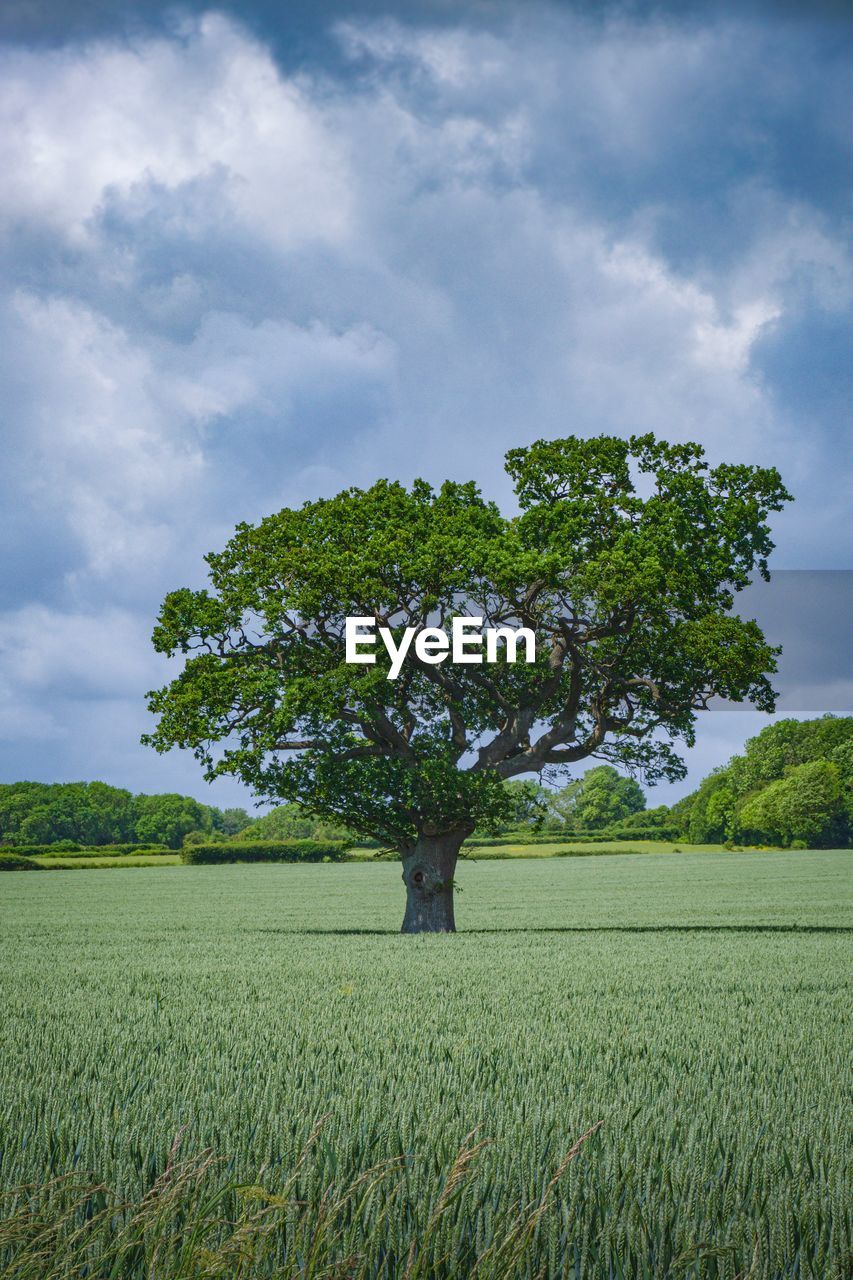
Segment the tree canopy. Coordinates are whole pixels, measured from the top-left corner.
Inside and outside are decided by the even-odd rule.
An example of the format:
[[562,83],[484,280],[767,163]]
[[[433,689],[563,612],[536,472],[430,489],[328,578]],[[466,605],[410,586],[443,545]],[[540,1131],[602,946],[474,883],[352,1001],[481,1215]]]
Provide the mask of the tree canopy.
[[704,779],[697,790],[672,807],[671,815],[692,843],[731,840],[785,844],[795,841],[809,845],[847,845],[853,826],[853,717],[826,716],[808,720],[784,719],[770,725],[746,742],[744,751]]
[[210,831],[214,829],[211,812],[203,805],[189,797],[174,793],[166,793],[158,795],[141,795],[136,798],[136,813],[135,832],[138,840],[164,844],[174,848],[181,847],[185,835],[192,831]]
[[240,832],[241,839],[253,841],[262,840],[280,840],[284,841],[301,839],[326,840],[343,840],[349,838],[349,832],[339,824],[329,823],[312,816],[298,803],[293,802],[275,808],[246,825]]
[[642,789],[635,779],[621,775],[612,765],[602,765],[589,770],[580,778],[573,780],[547,800],[549,812],[570,828],[600,830],[644,810],[646,806],[646,799]]
[[[179,589],[167,595],[152,639],[160,653],[186,655],[183,672],[148,699],[159,723],[144,740],[157,749],[190,748],[210,778],[233,773],[261,796],[299,802],[313,813],[408,851],[430,833],[469,833],[476,825],[507,819],[512,805],[502,781],[591,758],[626,765],[647,781],[684,776],[675,743],[693,741],[696,713],[718,697],[772,709],[775,656],[756,623],[730,613],[735,593],[757,572],[765,577],[772,544],[766,518],[789,498],[775,468],[707,464],[697,444],[669,444],[649,436],[550,440],[509,451],[506,468],[515,485],[520,514],[506,517],[471,482],[404,485],[386,480],[279,512],[254,525],[241,524],[223,551],[208,555],[209,589]],[[398,636],[406,626],[446,628],[455,616],[480,616],[488,626],[530,627],[538,640],[536,662],[461,666],[428,664],[411,653],[398,680],[388,680],[388,659],[379,649],[373,667],[344,662],[345,618],[369,616]]]

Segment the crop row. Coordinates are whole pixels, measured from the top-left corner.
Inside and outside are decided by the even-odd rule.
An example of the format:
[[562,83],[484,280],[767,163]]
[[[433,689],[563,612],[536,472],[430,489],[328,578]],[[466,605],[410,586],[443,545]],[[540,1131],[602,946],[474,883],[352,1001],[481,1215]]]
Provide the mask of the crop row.
[[[206,875],[189,868],[137,877],[20,877],[2,953],[4,1034],[0,1047],[0,1182],[7,1187],[91,1174],[137,1213],[161,1184],[176,1142],[199,1174],[159,1248],[177,1248],[177,1228],[205,1203],[217,1206],[204,1235],[211,1258],[230,1256],[235,1232],[252,1235],[245,1213],[269,1209],[249,1275],[317,1275],[334,1260],[363,1277],[475,1275],[478,1258],[504,1260],[482,1276],[564,1276],[841,1277],[847,1275],[853,1241],[846,1091],[849,1086],[848,936],[840,926],[793,929],[806,896],[847,869],[824,853],[817,864],[778,854],[776,902],[756,877],[764,862],[718,859],[719,888],[702,895],[708,923],[688,924],[698,910],[674,872],[668,906],[646,859],[624,859],[619,886],[613,859],[539,864],[488,863],[467,872],[463,901],[476,888],[482,906],[469,912],[477,930],[450,938],[402,938],[372,923],[398,908],[397,867],[225,867]],[[738,890],[741,911],[765,912],[764,923],[732,933],[713,921]],[[489,928],[505,894],[519,903],[515,930]],[[328,1250],[300,1271],[310,1233],[322,1225]],[[525,882],[550,897],[550,914],[524,905]],[[140,1245],[121,1275],[143,1275],[150,1243]],[[551,1180],[579,1137],[597,1126],[555,1182]],[[369,1170],[378,1170],[368,1196],[350,1191]],[[481,1140],[487,1143],[454,1175],[455,1162]],[[37,1217],[41,1200],[31,1194],[17,1205]],[[653,926],[667,910],[685,925]],[[110,1238],[90,1242],[109,1258]],[[635,924],[611,927],[628,910]]]

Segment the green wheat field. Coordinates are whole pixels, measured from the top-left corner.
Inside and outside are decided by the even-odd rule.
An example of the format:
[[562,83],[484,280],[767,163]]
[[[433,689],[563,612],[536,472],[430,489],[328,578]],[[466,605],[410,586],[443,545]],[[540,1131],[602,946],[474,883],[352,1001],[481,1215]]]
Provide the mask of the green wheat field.
[[3,1190],[0,1276],[38,1280],[54,1277],[495,1277],[847,1277],[853,1261],[853,1164],[850,1139],[850,852],[809,851],[461,862],[456,936],[401,937],[403,890],[396,864],[129,868],[122,873],[5,874],[0,890],[0,1186]]

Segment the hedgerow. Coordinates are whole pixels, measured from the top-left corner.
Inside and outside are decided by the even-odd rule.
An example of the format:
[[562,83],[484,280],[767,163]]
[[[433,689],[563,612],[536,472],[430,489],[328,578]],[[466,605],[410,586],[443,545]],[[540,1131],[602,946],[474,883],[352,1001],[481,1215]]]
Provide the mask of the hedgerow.
[[33,862],[26,858],[17,855],[4,852],[0,852],[0,871],[29,870],[38,870],[42,869],[38,863]]
[[145,853],[174,852],[163,845],[148,842],[93,845],[85,846],[73,841],[58,841],[48,844],[5,845],[0,851],[25,857],[60,857],[64,859],[74,857],[93,857],[97,856],[112,857],[127,854]]
[[629,829],[608,828],[597,831],[563,828],[546,832],[532,832],[528,830],[505,832],[497,836],[471,836],[465,843],[465,848],[522,844],[528,846],[543,844],[557,844],[569,841],[575,843],[598,843],[602,842],[649,840],[668,842],[679,839],[677,828],[645,827],[634,827]]
[[336,862],[343,861],[349,846],[346,841],[320,841],[302,839],[289,841],[238,841],[186,846],[182,852],[182,861],[187,864],[217,864],[241,862]]

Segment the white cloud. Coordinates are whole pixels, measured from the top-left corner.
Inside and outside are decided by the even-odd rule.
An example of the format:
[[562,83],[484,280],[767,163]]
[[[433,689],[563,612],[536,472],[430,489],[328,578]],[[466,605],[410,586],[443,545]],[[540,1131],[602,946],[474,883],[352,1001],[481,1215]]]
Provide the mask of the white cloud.
[[32,373],[25,438],[20,441],[21,483],[31,501],[51,509],[60,506],[69,529],[86,553],[77,573],[139,575],[155,564],[166,564],[189,520],[209,520],[210,492],[219,482],[205,453],[207,429],[220,419],[236,453],[242,449],[238,431],[229,420],[242,410],[271,422],[280,449],[288,448],[294,399],[317,383],[326,389],[337,380],[345,386],[383,376],[393,363],[393,347],[366,324],[338,334],[318,321],[303,329],[287,321],[251,323],[241,316],[208,313],[190,343],[135,339],[82,304],[61,297],[45,300],[20,292],[12,299],[20,357],[25,353]]
[[[238,520],[381,475],[476,478],[506,500],[503,450],[542,435],[655,430],[666,437],[701,439],[714,460],[774,462],[801,492],[822,490],[820,513],[802,505],[781,524],[794,557],[821,554],[832,526],[834,465],[824,442],[806,437],[754,370],[756,346],[807,297],[828,310],[850,304],[850,258],[837,229],[805,201],[775,189],[772,172],[733,179],[726,206],[734,228],[724,252],[668,257],[658,230],[672,212],[663,172],[690,162],[693,135],[746,78],[764,75],[763,48],[724,23],[711,30],[592,24],[542,11],[538,20],[496,33],[351,22],[338,30],[352,75],[283,74],[267,49],[237,24],[215,14],[188,21],[168,35],[0,54],[0,251],[8,250],[3,361],[9,386],[7,499],[51,547],[63,544],[51,576],[24,583],[23,606],[3,614],[6,731],[75,744],[73,728],[83,694],[97,704],[98,729],[133,769],[125,739],[146,682],[149,622],[164,590],[201,577],[203,552],[220,544]],[[633,204],[618,188],[648,167],[648,192]],[[696,199],[683,216],[702,211],[702,174]],[[746,154],[763,154],[746,132]]]
[[[145,619],[126,610],[108,607],[95,612],[71,612],[38,604],[0,614],[0,738],[6,756],[14,762],[16,744],[33,743],[68,756],[69,761],[98,754],[103,761],[120,746],[121,719],[104,716],[98,707],[128,704],[137,722],[143,713],[145,691],[164,680],[165,662],[154,653],[147,638],[150,626]],[[104,732],[100,742],[90,736],[88,727],[91,717],[100,717]],[[137,745],[140,729],[121,749]],[[23,776],[20,763],[15,776]]]
[[48,52],[5,51],[0,66],[0,117],[7,123],[0,137],[0,164],[4,173],[0,210],[6,219],[45,223],[78,244],[95,234],[89,224],[107,195],[145,189],[171,189],[217,171],[221,174],[219,197],[232,214],[275,244],[289,246],[315,240],[339,243],[349,232],[348,180],[341,150],[316,103],[309,103],[297,82],[281,78],[268,51],[222,16],[210,14],[186,25],[182,36],[147,40],[136,45],[109,42]]
[[84,568],[99,574],[118,567],[124,575],[139,570],[151,557],[166,554],[174,536],[168,526],[168,514],[205,466],[200,449],[186,429],[187,422],[169,417],[168,388],[163,387],[153,352],[129,340],[117,327],[73,300],[54,298],[46,301],[20,292],[13,300],[13,311],[19,327],[19,358],[26,357],[33,375],[28,421],[19,459],[29,464],[21,481],[33,503],[52,510],[59,505],[71,531],[85,550]]

